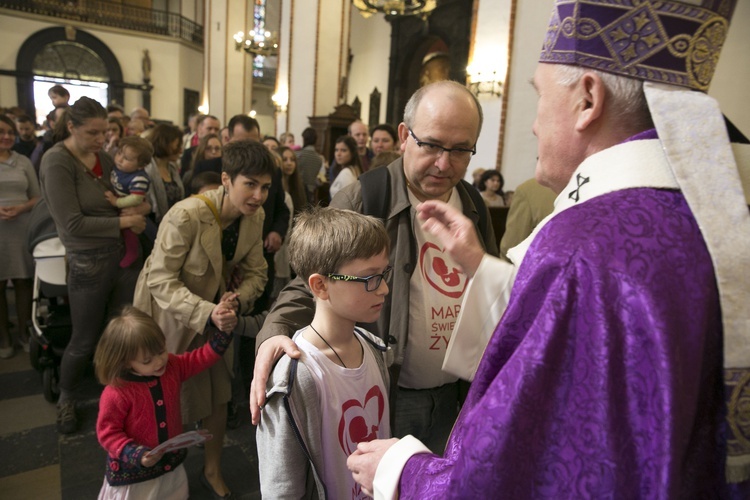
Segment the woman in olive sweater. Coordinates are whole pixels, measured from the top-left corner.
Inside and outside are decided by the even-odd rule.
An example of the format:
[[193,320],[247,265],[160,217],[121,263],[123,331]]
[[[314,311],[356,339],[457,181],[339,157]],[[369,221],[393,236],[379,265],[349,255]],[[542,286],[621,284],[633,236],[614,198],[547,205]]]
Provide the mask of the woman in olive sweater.
[[43,157],[40,169],[40,180],[42,195],[47,204],[61,240],[66,249],[68,290],[72,325],[72,336],[63,356],[60,369],[60,397],[57,409],[57,431],[66,434],[76,431],[75,391],[89,362],[108,315],[114,312],[120,306],[131,301],[141,262],[138,260],[128,268],[120,268],[119,263],[125,251],[120,230],[128,228],[137,233],[146,228],[143,214],[151,210],[147,204],[118,212],[107,200],[104,193],[112,188],[109,181],[114,162],[108,154],[101,152],[107,127],[107,112],[97,101],[83,97],[65,111],[56,128],[55,135],[59,140]]

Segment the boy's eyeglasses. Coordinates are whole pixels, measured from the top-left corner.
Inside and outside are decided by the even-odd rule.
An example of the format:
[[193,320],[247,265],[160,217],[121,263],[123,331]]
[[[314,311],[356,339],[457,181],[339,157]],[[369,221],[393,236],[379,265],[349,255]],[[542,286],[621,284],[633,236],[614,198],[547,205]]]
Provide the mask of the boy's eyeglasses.
[[448,153],[450,160],[459,161],[469,161],[472,156],[476,154],[476,146],[470,149],[464,148],[447,148],[433,143],[422,141],[416,137],[412,130],[409,127],[408,131],[410,135],[421,150],[429,156],[436,157],[440,157],[444,152]]
[[380,274],[376,274],[365,277],[360,277],[338,274],[327,274],[326,276],[330,279],[341,281],[360,282],[365,284],[365,290],[368,292],[376,291],[380,287],[382,280],[389,281],[392,273],[393,268],[389,266]]

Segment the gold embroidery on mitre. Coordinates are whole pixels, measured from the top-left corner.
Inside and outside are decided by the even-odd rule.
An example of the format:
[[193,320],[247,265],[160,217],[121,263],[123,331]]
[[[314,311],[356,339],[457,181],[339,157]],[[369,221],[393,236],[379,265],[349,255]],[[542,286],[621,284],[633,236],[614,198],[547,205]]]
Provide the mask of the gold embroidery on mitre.
[[636,9],[630,9],[622,16],[603,28],[602,39],[615,62],[624,69],[643,61],[666,47],[668,38],[667,34],[656,12],[650,2],[645,2]]
[[697,31],[691,42],[686,61],[687,74],[692,86],[704,90],[708,89],[719,59],[720,53],[726,39],[729,26],[727,20],[719,16],[715,16],[701,26]]
[[[714,0],[711,6],[700,6],[669,0],[558,0],[557,5],[573,7],[563,19],[561,10],[555,8],[547,30],[540,58],[541,62],[573,64],[632,77],[706,91],[715,71],[720,52],[727,35],[732,2],[728,0]],[[598,20],[588,16],[589,6],[609,10],[615,19],[605,26],[600,25]],[[583,43],[572,46],[558,44],[562,38]],[[596,49],[596,43],[602,43],[602,50]],[[595,42],[588,47],[587,41]],[[664,53],[666,60],[659,55]]]

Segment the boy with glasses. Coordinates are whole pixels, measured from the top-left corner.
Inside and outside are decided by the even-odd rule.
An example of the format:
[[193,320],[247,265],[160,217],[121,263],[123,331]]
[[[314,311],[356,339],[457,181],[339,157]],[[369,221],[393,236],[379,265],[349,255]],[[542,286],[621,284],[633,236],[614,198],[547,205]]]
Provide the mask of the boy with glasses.
[[356,449],[357,443],[390,436],[386,348],[381,339],[358,327],[356,323],[374,323],[380,315],[389,288],[387,283],[392,271],[388,261],[389,238],[381,221],[352,211],[329,208],[316,208],[297,217],[289,242],[290,265],[305,281],[315,298],[315,315],[310,325],[297,331],[293,338],[302,355],[299,360],[283,357],[277,365],[267,385],[267,402],[263,409],[257,435],[260,466],[261,493],[264,497],[283,498],[358,498],[363,494],[346,470],[346,459]]

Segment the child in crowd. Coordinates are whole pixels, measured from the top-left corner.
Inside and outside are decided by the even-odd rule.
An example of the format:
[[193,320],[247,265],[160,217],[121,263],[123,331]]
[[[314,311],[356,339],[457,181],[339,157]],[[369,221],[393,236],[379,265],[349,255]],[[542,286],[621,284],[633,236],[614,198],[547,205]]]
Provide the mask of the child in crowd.
[[387,166],[401,156],[400,154],[393,151],[384,151],[375,155],[370,164],[369,170],[374,170],[374,169]]
[[291,266],[305,281],[315,298],[316,308],[312,323],[295,334],[293,338],[302,354],[298,361],[284,356],[276,366],[267,386],[267,400],[257,432],[261,493],[264,498],[365,498],[364,494],[347,469],[346,460],[360,442],[390,437],[386,348],[380,339],[355,325],[359,323],[374,323],[378,318],[389,290],[387,283],[392,271],[388,264],[389,238],[381,222],[374,218],[347,210],[318,207],[298,215],[289,238]]
[[[186,449],[150,454],[150,450],[183,432],[180,405],[180,389],[183,381],[208,368],[221,359],[232,337],[214,328],[209,341],[200,348],[181,355],[167,354],[165,335],[153,319],[136,308],[126,307],[120,316],[111,320],[98,343],[94,358],[96,374],[100,382],[106,386],[101,396],[96,429],[99,442],[108,453],[105,479],[98,499],[188,498],[188,480],[182,463],[187,455]],[[231,311],[230,297],[218,306]]]
[[[150,142],[137,136],[131,136],[120,139],[119,148],[115,156],[115,167],[112,171],[110,180],[115,192],[106,191],[105,195],[111,204],[120,209],[140,205],[144,200],[150,185],[150,180],[144,169],[150,163],[154,151]],[[120,263],[123,268],[129,267],[138,257],[138,236],[127,228],[122,234],[125,241],[125,255]],[[153,229],[147,236],[151,239],[156,238]]]
[[279,138],[280,146],[288,147],[294,151],[301,149],[301,147],[295,144],[295,137],[293,133],[289,132],[283,132]]
[[206,171],[201,173],[191,180],[191,190],[193,193],[200,194],[211,190],[216,189],[222,185],[221,180],[221,176],[219,173],[211,171]]
[[55,85],[48,90],[48,95],[54,108],[64,108],[69,106],[70,95],[69,91],[60,85]]

